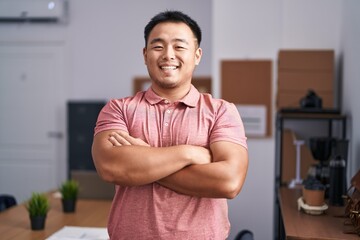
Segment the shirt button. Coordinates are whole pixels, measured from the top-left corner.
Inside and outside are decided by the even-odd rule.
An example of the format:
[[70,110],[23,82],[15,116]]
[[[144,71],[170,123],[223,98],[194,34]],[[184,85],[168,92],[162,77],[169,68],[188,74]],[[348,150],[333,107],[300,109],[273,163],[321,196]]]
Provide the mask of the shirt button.
[[169,101],[165,99],[164,101],[167,105],[169,102]]
[[163,124],[166,126],[168,126],[168,123]]
[[171,110],[167,110],[166,113],[171,113]]

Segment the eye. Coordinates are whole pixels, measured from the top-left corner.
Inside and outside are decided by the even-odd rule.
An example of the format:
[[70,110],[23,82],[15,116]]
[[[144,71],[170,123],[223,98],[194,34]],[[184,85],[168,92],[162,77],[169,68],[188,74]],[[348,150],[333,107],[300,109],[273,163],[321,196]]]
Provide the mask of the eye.
[[156,45],[152,47],[154,48],[152,49],[157,50],[161,50],[164,48],[160,45]]
[[185,50],[186,48],[184,46],[178,45],[180,46],[176,46],[175,48],[181,50]]

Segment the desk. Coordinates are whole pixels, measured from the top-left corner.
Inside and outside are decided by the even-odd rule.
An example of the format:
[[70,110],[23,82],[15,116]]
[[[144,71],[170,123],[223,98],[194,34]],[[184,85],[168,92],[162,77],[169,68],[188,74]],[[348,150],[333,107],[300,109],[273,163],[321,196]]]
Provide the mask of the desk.
[[279,202],[284,230],[284,239],[294,240],[295,239],[307,239],[332,240],[339,239],[350,240],[355,239],[360,240],[359,236],[355,234],[346,234],[342,233],[344,218],[334,217],[343,213],[344,211],[343,207],[335,207],[329,206],[329,208],[325,214],[316,216],[307,214],[301,211],[298,211],[297,204],[297,200],[301,195],[301,189],[292,189],[281,187],[279,190]]
[[51,208],[48,213],[45,225],[45,229],[40,231],[32,231],[30,228],[30,219],[27,210],[23,204],[14,207],[0,213],[0,238],[3,240],[42,240],[59,230],[66,225],[71,226],[100,227],[106,227],[109,212],[111,204],[111,201],[107,200],[95,200],[81,199],[77,200],[76,213],[63,213],[62,209],[61,200],[58,198],[54,198],[52,194],[48,194]]

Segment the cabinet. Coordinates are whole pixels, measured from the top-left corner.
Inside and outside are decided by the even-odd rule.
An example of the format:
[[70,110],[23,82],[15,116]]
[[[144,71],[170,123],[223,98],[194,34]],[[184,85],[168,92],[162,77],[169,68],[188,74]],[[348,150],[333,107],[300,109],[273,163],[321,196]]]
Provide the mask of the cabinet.
[[282,181],[282,173],[283,175],[282,163],[284,160],[282,156],[283,148],[283,134],[285,123],[288,121],[296,121],[300,123],[295,126],[301,130],[301,123],[308,122],[318,122],[326,124],[326,132],[327,136],[331,137],[335,137],[343,139],[347,138],[346,137],[346,116],[336,112],[336,111],[313,112],[309,111],[287,112],[283,110],[278,112],[276,117],[276,121],[275,148],[276,146],[275,155],[275,193],[274,228],[275,239],[279,239],[278,233],[281,226],[279,223],[281,214],[280,213],[279,205],[279,201],[277,197],[279,188],[285,184]]

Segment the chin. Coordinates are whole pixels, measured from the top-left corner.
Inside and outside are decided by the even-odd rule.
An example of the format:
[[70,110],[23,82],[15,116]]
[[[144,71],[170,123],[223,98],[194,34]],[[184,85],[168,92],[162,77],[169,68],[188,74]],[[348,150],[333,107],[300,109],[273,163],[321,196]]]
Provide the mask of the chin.
[[154,80],[154,83],[158,85],[160,87],[166,89],[171,89],[177,87],[179,85],[179,81],[171,79],[162,79],[160,80]]
[[156,84],[162,88],[167,89],[172,89],[177,87],[178,85],[177,83],[173,82],[157,82]]

